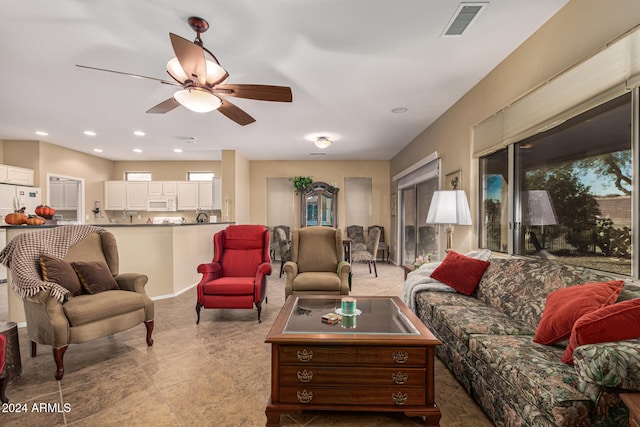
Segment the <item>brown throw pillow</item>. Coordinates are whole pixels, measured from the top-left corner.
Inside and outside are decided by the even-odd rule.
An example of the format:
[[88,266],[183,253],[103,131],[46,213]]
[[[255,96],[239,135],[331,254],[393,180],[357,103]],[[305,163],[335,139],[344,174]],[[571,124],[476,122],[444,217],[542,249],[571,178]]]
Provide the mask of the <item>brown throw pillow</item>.
[[108,267],[104,262],[94,261],[96,262],[72,262],[72,265],[76,272],[82,286],[87,293],[94,294],[109,290],[117,290],[119,288]]
[[83,288],[77,275],[74,269],[70,263],[58,258],[43,254],[39,258],[43,281],[55,283],[69,290],[71,296],[76,296],[83,293]]

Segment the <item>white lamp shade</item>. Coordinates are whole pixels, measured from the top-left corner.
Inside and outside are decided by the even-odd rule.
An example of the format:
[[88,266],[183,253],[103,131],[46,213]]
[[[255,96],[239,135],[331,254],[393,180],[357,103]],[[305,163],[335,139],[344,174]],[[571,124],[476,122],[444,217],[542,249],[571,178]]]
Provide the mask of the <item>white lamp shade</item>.
[[210,60],[206,60],[206,68],[207,76],[206,80],[208,84],[212,85],[216,83],[225,76],[226,72],[223,68],[216,63]]
[[526,225],[557,225],[557,217],[549,192],[545,190],[530,190],[523,193],[523,223]]
[[174,93],[174,98],[182,105],[192,111],[201,113],[213,111],[220,107],[222,100],[206,90],[195,87],[186,89],[180,90]]
[[427,216],[426,221],[427,224],[445,224],[468,225],[472,224],[470,211],[466,195],[463,190],[444,190],[434,192]]
[[182,83],[190,79],[184,71],[179,62],[177,58],[173,58],[169,60],[166,66],[168,73],[175,79]]
[[[206,82],[211,85],[218,82],[225,76],[226,72],[220,65],[210,60],[205,60],[206,68]],[[180,64],[177,58],[172,58],[166,65],[167,70],[173,78],[184,84],[188,80],[193,80],[194,77],[188,76]]]

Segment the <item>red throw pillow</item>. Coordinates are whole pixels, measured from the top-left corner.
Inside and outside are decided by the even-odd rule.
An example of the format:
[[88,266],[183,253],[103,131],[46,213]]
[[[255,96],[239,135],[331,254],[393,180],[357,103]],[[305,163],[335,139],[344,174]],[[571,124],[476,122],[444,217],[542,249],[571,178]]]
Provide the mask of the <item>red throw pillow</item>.
[[541,344],[550,345],[569,338],[574,324],[579,318],[586,314],[615,303],[622,290],[624,282],[620,280],[613,280],[608,282],[602,282],[590,283],[562,288],[548,294],[545,307],[533,341]]
[[605,342],[611,342],[639,338],[640,332],[640,298],[610,305],[584,315],[577,320],[572,330],[569,343],[561,360],[565,363],[573,365],[573,352],[577,347],[587,344],[593,344]]
[[477,286],[486,269],[490,264],[489,262],[468,257],[452,250],[450,250],[445,258],[439,266],[431,273],[430,277],[448,285],[464,295],[471,295]]

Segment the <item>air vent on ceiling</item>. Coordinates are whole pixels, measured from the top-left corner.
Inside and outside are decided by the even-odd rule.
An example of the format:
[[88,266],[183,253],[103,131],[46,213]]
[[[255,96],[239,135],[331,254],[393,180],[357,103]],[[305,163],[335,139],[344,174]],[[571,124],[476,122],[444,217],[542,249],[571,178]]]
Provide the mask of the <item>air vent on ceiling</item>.
[[190,136],[174,136],[172,137],[186,143],[193,144],[197,142],[197,138]]
[[474,22],[481,12],[488,4],[487,2],[464,2],[459,5],[442,34],[443,37],[460,37],[466,29]]
[[312,156],[324,156],[328,153],[324,152],[310,152],[309,155]]

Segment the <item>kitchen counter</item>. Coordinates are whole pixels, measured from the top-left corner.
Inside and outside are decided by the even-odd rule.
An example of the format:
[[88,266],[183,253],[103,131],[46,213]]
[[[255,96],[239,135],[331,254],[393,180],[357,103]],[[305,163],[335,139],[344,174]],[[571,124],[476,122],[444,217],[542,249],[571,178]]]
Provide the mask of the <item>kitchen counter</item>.
[[[226,226],[228,225],[235,224],[235,222],[219,222],[211,223],[205,222],[203,223],[191,222],[177,224],[171,223],[154,224],[140,223],[119,223],[115,224],[111,223],[106,223],[86,224],[98,227],[103,227],[107,228],[114,227],[129,227],[133,226],[144,227],[162,227],[171,226],[175,227],[188,226],[222,225]],[[0,229],[39,229],[56,227],[66,225],[64,224],[54,224],[32,225],[8,225],[0,225]]]
[[[115,236],[118,245],[119,259],[119,269],[121,273],[142,273],[148,276],[149,280],[145,288],[151,299],[161,299],[176,296],[195,286],[199,282],[201,275],[197,273],[197,265],[212,261],[214,250],[212,240],[215,233],[227,227],[231,222],[216,223],[154,224],[91,224],[100,227],[104,227]],[[7,286],[9,305],[9,320],[19,323],[25,322],[24,310],[21,298]],[[7,242],[18,234],[58,226],[45,224],[41,226],[2,226],[6,231]]]

